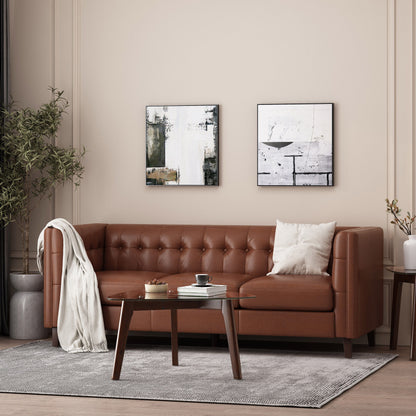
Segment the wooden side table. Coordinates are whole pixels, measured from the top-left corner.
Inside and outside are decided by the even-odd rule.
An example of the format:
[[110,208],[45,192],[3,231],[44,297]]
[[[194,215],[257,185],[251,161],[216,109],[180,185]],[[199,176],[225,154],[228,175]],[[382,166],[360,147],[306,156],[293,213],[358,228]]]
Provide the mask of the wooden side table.
[[410,348],[410,360],[414,361],[416,358],[416,330],[415,326],[416,322],[415,318],[416,312],[416,270],[405,269],[401,266],[396,266],[392,267],[387,267],[388,270],[394,273],[393,294],[391,320],[390,349],[397,349],[398,334],[399,320],[401,300],[402,288],[403,283],[410,283],[414,285],[413,309],[412,312],[412,328]]

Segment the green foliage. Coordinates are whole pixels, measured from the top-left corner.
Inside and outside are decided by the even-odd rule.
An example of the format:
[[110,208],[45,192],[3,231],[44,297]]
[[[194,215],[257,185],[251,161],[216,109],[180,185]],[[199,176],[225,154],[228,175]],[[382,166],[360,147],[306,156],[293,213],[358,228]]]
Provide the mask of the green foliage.
[[401,216],[401,210],[398,206],[398,199],[393,199],[390,203],[389,199],[386,199],[387,208],[387,212],[391,213],[394,218],[390,223],[397,225],[401,231],[402,231],[407,235],[412,235],[412,226],[416,218],[416,214],[412,216],[409,211],[404,218],[400,218]]
[[[37,109],[28,108],[14,109],[12,104],[6,108],[1,109],[2,124],[3,128],[1,137],[0,150],[3,156],[0,166],[0,220],[4,226],[12,222],[16,222],[22,232],[24,240],[28,239],[30,214],[39,198],[51,197],[55,187],[70,180],[79,185],[84,169],[81,162],[84,151],[78,153],[74,148],[63,148],[55,145],[55,138],[63,116],[68,105],[68,101],[63,97],[63,92],[51,87],[52,97],[50,102],[42,105]],[[24,241],[24,251],[28,250],[28,241]]]

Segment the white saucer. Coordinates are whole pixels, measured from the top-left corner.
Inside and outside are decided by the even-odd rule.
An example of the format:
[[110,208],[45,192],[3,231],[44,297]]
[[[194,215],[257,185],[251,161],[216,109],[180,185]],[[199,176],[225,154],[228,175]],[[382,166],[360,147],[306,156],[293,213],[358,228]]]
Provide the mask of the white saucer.
[[195,283],[193,284],[192,285],[192,286],[197,287],[208,287],[213,285],[209,283],[204,285],[200,285],[196,283]]

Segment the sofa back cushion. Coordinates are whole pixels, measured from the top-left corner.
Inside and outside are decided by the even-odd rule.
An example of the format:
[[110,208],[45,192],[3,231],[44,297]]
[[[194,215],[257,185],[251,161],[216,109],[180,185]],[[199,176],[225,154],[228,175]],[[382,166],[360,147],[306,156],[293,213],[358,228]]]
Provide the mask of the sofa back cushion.
[[[252,276],[264,276],[274,267],[272,258],[275,233],[275,226],[213,226],[191,225],[151,225],[111,224],[105,226],[104,261],[104,270],[143,270],[169,274],[190,272],[233,273],[248,274]],[[333,257],[332,250],[327,272],[332,275]],[[335,236],[338,232],[354,227],[336,227]]]
[[106,224],[98,223],[93,223],[91,224],[75,225],[75,229],[79,234],[83,241],[88,256],[92,264],[95,271],[99,271],[103,270],[104,264],[104,252],[105,240]]
[[256,276],[264,275],[272,268],[272,256],[275,226],[210,226],[188,225],[145,225],[113,224],[106,227],[104,266],[105,270],[143,270],[166,273],[203,272],[241,273]]

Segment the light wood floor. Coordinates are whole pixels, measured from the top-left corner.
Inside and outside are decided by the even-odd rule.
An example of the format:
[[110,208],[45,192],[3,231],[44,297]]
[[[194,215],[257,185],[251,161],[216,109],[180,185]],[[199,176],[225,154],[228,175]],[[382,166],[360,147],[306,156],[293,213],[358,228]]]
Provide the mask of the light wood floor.
[[[277,415],[282,416],[324,416],[331,415],[344,416],[348,415],[361,416],[396,416],[416,415],[416,362],[409,361],[409,347],[400,347],[397,352],[401,355],[386,366],[328,404],[321,409],[277,408],[253,406],[220,405],[208,404],[112,399],[83,398],[52,396],[9,394],[0,394],[0,415],[4,416],[9,415],[57,415],[61,416],[86,415],[111,416],[109,415],[144,416],[166,415],[173,416],[219,415],[232,416],[244,416],[248,415],[259,416]],[[25,343],[0,336],[0,349],[8,348]],[[388,347],[380,347],[372,348],[360,346],[353,346],[361,351],[388,351]]]

